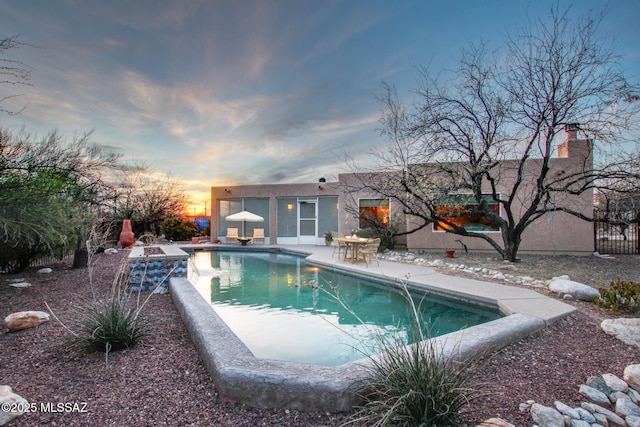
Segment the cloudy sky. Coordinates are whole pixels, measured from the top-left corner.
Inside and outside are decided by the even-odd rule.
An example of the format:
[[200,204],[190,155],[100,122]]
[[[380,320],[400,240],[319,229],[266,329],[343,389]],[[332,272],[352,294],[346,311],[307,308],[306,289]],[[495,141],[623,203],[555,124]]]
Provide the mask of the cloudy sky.
[[[0,84],[0,97],[10,94],[22,95],[2,104],[5,108],[27,108],[17,116],[0,115],[0,126],[12,129],[25,128],[40,135],[57,128],[70,140],[76,134],[94,130],[91,141],[119,148],[128,159],[144,162],[152,169],[185,182],[195,204],[202,207],[212,185],[313,182],[322,177],[333,181],[344,168],[345,153],[365,162],[370,148],[384,143],[377,131],[382,106],[376,100],[382,80],[396,86],[402,96],[416,87],[416,67],[427,66],[435,70],[454,66],[462,48],[472,41],[485,40],[498,47],[506,35],[525,25],[527,21],[549,15],[549,0],[177,0],[0,0],[0,38],[20,34],[20,41],[36,46],[14,49],[3,57],[19,60],[33,68],[32,86],[15,88]],[[636,0],[611,0],[602,33],[612,38],[630,75],[640,76],[640,3]],[[571,9],[577,14],[606,5],[601,0],[578,0]]]

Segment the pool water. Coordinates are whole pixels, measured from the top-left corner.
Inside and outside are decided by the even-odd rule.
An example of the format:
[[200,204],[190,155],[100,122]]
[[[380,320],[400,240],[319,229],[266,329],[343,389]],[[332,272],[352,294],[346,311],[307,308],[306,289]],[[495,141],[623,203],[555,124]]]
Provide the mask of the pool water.
[[[414,343],[414,317],[404,292],[393,285],[331,271],[306,263],[303,257],[272,252],[196,251],[190,259],[188,277],[198,291],[232,330],[258,358],[262,358],[330,366],[347,363],[377,353],[381,337],[402,339],[405,343]],[[412,295],[425,327],[431,336],[437,336],[490,321],[503,316],[497,310],[465,304],[432,295]]]

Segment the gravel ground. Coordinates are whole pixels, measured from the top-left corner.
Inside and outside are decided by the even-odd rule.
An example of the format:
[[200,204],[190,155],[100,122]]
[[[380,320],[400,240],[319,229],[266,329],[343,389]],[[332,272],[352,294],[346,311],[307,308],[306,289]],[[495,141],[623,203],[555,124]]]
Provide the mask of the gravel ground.
[[[509,263],[491,254],[464,254],[457,250],[455,259],[440,257],[445,263],[462,264],[469,267],[484,267],[494,270],[499,270],[507,264],[517,269],[517,271],[503,271],[507,273],[520,276],[529,276],[537,279],[548,280],[561,275],[567,275],[573,280],[586,284],[595,288],[607,287],[610,282],[619,278],[623,280],[640,282],[640,255],[616,255],[603,257],[587,256],[573,256],[559,255],[553,256],[531,255],[521,255],[521,263]],[[437,256],[429,256],[433,259],[437,259]]]
[[[3,329],[0,338],[0,384],[10,385],[14,391],[33,403],[86,403],[86,412],[56,413],[38,411],[26,414],[10,422],[12,426],[267,426],[339,426],[346,418],[345,414],[309,413],[290,410],[261,410],[221,400],[188,335],[169,295],[153,295],[144,310],[151,322],[151,332],[142,345],[133,349],[109,354],[82,353],[69,348],[69,330],[54,320],[31,329],[10,333]],[[496,415],[518,426],[532,425],[529,414],[520,412],[517,405],[530,399],[549,406],[557,399],[573,406],[580,401],[578,386],[589,376],[610,372],[620,376],[626,365],[640,362],[640,351],[604,334],[599,327],[600,321],[612,315],[588,303],[570,302],[579,309],[578,313],[549,327],[540,333],[509,346],[483,360],[476,374],[476,381],[483,383],[486,395],[469,406],[466,411],[470,424]],[[65,324],[70,325],[79,308],[92,298],[87,269],[70,269],[70,263],[53,264],[53,273],[44,276],[31,269],[19,275],[0,275],[0,317],[22,310],[47,310],[45,302]],[[567,257],[524,257],[517,273],[544,279],[563,274],[590,284],[607,283],[618,276],[638,279],[638,256],[610,259]],[[110,287],[115,273],[125,252],[114,255],[96,255],[92,288],[103,295]],[[18,277],[32,283],[33,287],[18,289],[8,286],[6,280]],[[465,257],[453,261],[470,265],[474,262],[486,265],[488,257]]]

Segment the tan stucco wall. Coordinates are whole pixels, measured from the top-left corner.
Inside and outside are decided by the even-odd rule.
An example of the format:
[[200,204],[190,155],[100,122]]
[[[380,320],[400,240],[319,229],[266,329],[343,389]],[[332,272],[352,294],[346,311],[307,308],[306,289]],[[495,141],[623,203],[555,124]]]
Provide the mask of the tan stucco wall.
[[[529,226],[523,234],[520,249],[521,253],[568,254],[591,255],[594,249],[594,231],[593,224],[566,213],[558,211],[546,213]],[[459,241],[465,244],[470,251],[495,251],[487,242],[481,239],[460,236],[434,231],[431,225],[422,230],[409,236],[407,244],[410,249],[440,250],[447,248],[462,250],[463,246]],[[569,146],[570,157],[551,159],[549,166],[549,179],[579,173],[591,164],[590,142],[586,140],[572,140]],[[512,212],[518,218],[529,205],[529,198],[539,176],[540,160],[530,160],[524,172],[523,184],[512,206]],[[556,194],[558,204],[568,206],[588,217],[593,215],[593,193],[588,191],[578,196],[571,196],[564,194]],[[498,185],[498,192],[506,193],[516,178],[516,162],[502,162],[500,174],[501,179]],[[502,246],[502,240],[499,232],[487,233]],[[501,212],[502,217],[506,217],[505,213]],[[486,192],[490,192],[487,184]]]
[[231,186],[211,187],[211,238],[214,240],[223,236],[217,236],[218,224],[218,200],[222,200],[246,198],[268,198],[270,207],[269,226],[269,238],[271,243],[277,242],[277,199],[283,197],[310,197],[339,196],[339,184],[335,182],[319,182],[317,183],[283,184],[249,185]]
[[[340,232],[346,234],[358,227],[357,208],[359,198],[379,198],[373,191],[358,190],[357,180],[367,179],[365,174],[340,174],[338,182],[307,183],[301,184],[275,184],[217,187],[211,188],[211,221],[212,239],[217,238],[218,200],[246,198],[268,198],[270,202],[269,236],[271,243],[277,242],[277,199],[281,197],[308,197],[337,196],[339,205],[338,219]],[[520,248],[521,253],[567,254],[590,255],[594,249],[594,233],[593,224],[560,211],[544,214],[524,231]],[[430,225],[419,231],[398,238],[397,244],[412,250],[442,251],[447,248],[462,250],[462,242],[471,251],[495,252],[485,240],[433,231],[434,226]],[[590,141],[574,139],[564,143],[559,151],[563,157],[551,159],[549,177],[559,177],[584,170],[592,164]],[[517,216],[528,206],[527,199],[538,175],[539,160],[530,160],[525,171],[523,185],[513,206],[512,212]],[[554,197],[570,197],[564,204],[588,217],[593,214],[593,193],[586,192],[578,196],[559,195]],[[501,167],[498,192],[506,193],[515,180],[517,162],[503,161]],[[391,220],[399,224],[402,230],[409,226],[406,218],[400,217],[392,199],[390,206]],[[502,246],[502,240],[499,232],[492,232],[488,234]],[[491,193],[487,183],[486,192]]]

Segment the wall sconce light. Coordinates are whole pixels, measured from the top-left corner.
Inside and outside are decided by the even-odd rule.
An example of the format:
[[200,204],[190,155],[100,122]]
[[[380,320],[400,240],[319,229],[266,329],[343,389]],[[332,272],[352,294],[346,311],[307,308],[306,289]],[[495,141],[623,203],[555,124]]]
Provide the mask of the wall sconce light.
[[319,185],[318,188],[319,190],[323,190],[325,188],[321,185]]
[[224,192],[228,193],[232,192],[230,190],[225,188],[224,191]]
[[288,204],[287,207],[288,210],[292,210],[293,208],[293,204]]

